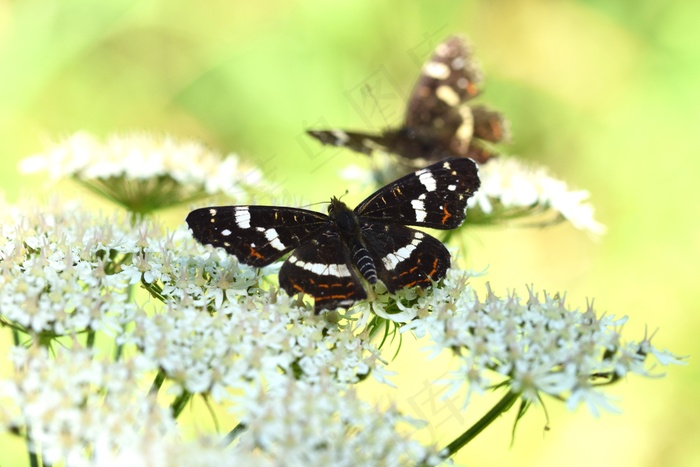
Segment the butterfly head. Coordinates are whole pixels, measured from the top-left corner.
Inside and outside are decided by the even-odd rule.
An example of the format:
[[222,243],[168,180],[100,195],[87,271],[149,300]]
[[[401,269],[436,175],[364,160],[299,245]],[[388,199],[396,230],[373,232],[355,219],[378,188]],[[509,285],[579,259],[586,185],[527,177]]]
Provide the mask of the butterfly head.
[[335,197],[332,197],[328,210],[328,214],[331,219],[343,233],[353,236],[359,232],[359,221],[356,214],[343,202],[339,199]]

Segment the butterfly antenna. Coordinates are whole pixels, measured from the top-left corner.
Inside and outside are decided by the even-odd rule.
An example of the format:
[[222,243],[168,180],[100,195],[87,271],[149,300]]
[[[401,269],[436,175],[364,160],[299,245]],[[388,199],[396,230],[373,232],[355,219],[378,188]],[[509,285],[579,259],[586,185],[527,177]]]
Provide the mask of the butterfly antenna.
[[307,208],[320,205],[328,204],[330,202],[326,201],[320,201],[318,202],[317,202],[306,204],[299,207],[303,208]]

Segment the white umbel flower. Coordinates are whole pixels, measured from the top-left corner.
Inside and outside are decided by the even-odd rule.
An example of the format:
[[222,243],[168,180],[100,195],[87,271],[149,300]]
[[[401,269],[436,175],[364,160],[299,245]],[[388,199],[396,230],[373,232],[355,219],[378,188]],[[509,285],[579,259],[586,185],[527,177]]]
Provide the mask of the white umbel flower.
[[30,449],[39,450],[45,465],[63,461],[71,465],[86,465],[87,454],[98,445],[112,453],[129,448],[135,443],[148,436],[160,437],[176,428],[169,411],[157,405],[155,399],[149,397],[140,382],[149,367],[144,359],[136,358],[128,361],[110,362],[98,358],[93,350],[76,347],[69,349],[57,346],[51,350],[37,347],[27,348],[13,347],[12,358],[15,371],[13,379],[1,382],[0,391],[5,420],[0,420],[6,427],[26,431]]
[[[128,279],[121,269],[139,250],[139,236],[123,215],[108,217],[92,215],[75,202],[55,203],[42,210],[35,208],[4,210],[0,240],[0,309],[3,317],[30,335],[46,334],[61,335],[100,330],[110,333],[117,332],[135,311],[135,305],[129,302]],[[145,223],[141,227],[152,234],[153,224]]]
[[466,285],[469,273],[453,269],[449,271],[443,288],[436,289],[433,296],[432,313],[405,325],[403,331],[411,330],[419,336],[430,336],[432,351],[452,350],[460,362],[460,368],[453,374],[455,390],[466,385],[469,392],[482,392],[492,385],[505,381],[510,390],[529,402],[537,402],[543,393],[567,401],[570,408],[585,402],[594,414],[600,409],[611,410],[611,402],[600,388],[630,374],[648,376],[654,363],[649,357],[659,353],[663,357],[655,361],[663,364],[682,363],[681,359],[666,352],[656,352],[647,338],[623,344],[619,330],[627,318],[616,318],[611,315],[597,316],[591,303],[584,311],[568,307],[564,297],[545,293],[537,295],[531,287],[528,298],[523,299],[513,292],[501,298],[488,289],[485,298],[480,298],[472,288]]
[[221,194],[244,200],[252,190],[268,189],[259,170],[249,165],[243,164],[236,155],[230,154],[224,157],[196,141],[176,139],[168,135],[159,136],[141,132],[118,134],[107,137],[104,142],[85,132],[79,132],[60,142],[52,145],[43,153],[27,157],[19,163],[20,172],[29,173],[47,171],[52,179],[72,178],[90,189],[136,213],[145,213],[176,204],[191,202],[204,196]]
[[310,384],[289,378],[266,392],[250,392],[241,397],[242,405],[248,408],[242,420],[247,430],[241,437],[236,449],[245,452],[259,451],[264,459],[268,459],[276,465],[311,466],[404,465],[435,465],[442,461],[435,448],[424,446],[409,437],[405,432],[414,430],[422,423],[399,414],[394,408],[378,409],[358,399],[354,392],[328,378],[317,384]]
[[605,227],[593,218],[593,206],[587,202],[589,192],[582,190],[571,190],[564,181],[552,177],[545,168],[526,163],[514,157],[508,156],[498,156],[479,166],[479,175],[481,182],[481,187],[469,201],[468,205],[471,209],[466,222],[473,222],[475,218],[483,217],[486,222],[517,220],[528,222],[524,216],[553,214],[567,220],[576,228],[598,235],[605,233]]

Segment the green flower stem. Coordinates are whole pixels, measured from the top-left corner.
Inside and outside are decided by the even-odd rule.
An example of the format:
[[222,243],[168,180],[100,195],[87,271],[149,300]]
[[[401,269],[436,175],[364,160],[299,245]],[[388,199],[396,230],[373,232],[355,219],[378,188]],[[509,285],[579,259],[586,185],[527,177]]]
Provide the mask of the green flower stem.
[[448,458],[452,456],[479,434],[502,414],[509,410],[518,399],[521,394],[508,391],[506,395],[474,425],[453,441],[443,450],[446,451],[445,457]]
[[91,350],[94,346],[95,342],[96,334],[94,330],[89,330],[87,333],[86,342],[86,347]]
[[164,381],[166,376],[162,370],[159,370],[159,371],[155,378],[149,391],[149,395],[153,395],[157,394],[161,387]]
[[186,391],[182,391],[184,392],[178,396],[172,403],[170,407],[174,418],[177,419],[180,414],[186,405],[192,397],[192,394]]
[[119,361],[122,355],[123,351],[124,344],[119,343],[115,348],[114,357],[114,361],[117,362]]
[[247,426],[243,423],[239,423],[226,435],[222,441],[222,446],[227,446],[231,444],[240,434],[247,430]]
[[29,463],[30,467],[40,467],[41,464],[37,453],[29,449],[29,435],[27,434],[26,438],[29,457]]

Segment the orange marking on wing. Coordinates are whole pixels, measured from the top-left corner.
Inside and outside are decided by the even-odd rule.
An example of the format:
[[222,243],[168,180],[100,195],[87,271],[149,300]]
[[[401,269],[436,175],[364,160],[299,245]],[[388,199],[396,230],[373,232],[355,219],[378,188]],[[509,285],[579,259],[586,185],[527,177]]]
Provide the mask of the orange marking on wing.
[[338,300],[341,300],[351,298],[351,297],[356,294],[353,291],[352,293],[344,294],[338,294],[326,296],[316,297],[314,297],[316,301]]
[[447,219],[448,219],[453,216],[452,215],[452,214],[448,212],[446,206],[443,206],[443,213],[444,213],[443,217],[441,221],[442,224],[446,223]]
[[411,268],[410,269],[399,274],[399,276],[402,276],[413,273],[419,267],[415,266]]
[[264,256],[256,251],[253,247],[249,247],[250,249],[250,257],[254,257],[259,259],[263,259],[264,257]]
[[431,272],[429,274],[429,278],[432,279],[437,271],[438,261],[438,260],[436,257],[433,262],[433,264]]

